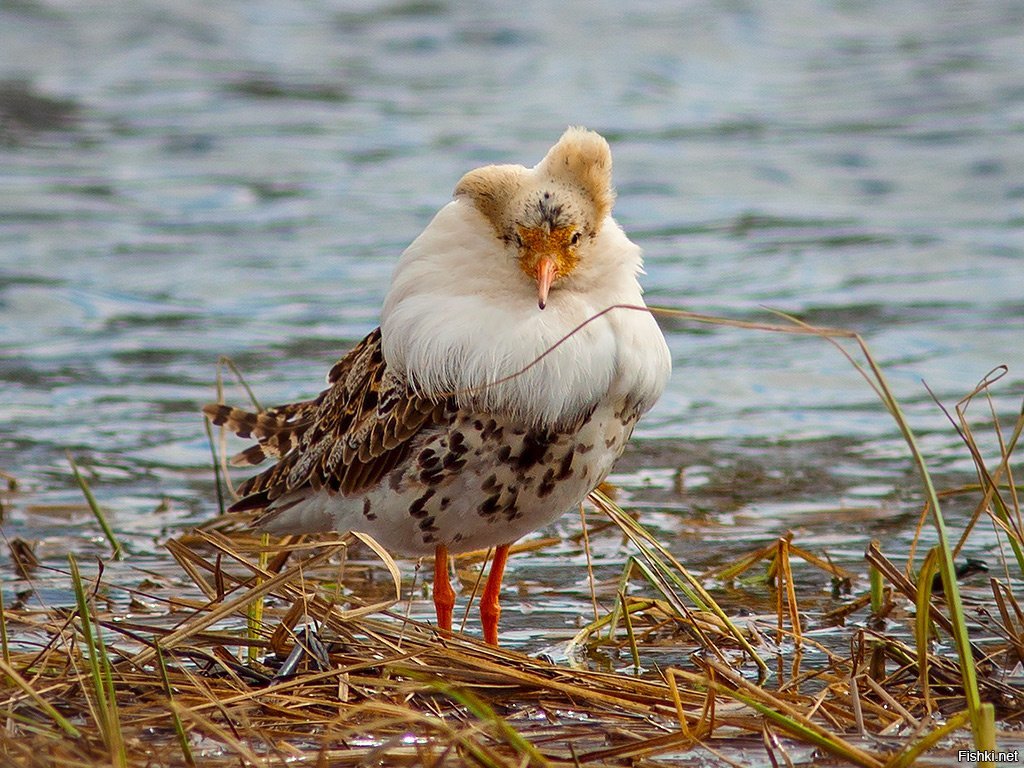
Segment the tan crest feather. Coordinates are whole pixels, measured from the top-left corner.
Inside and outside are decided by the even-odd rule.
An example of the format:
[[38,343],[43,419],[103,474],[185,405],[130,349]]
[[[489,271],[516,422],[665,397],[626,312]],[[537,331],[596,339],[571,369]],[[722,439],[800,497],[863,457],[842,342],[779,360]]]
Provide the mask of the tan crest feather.
[[454,196],[466,195],[470,197],[479,211],[485,215],[497,229],[501,228],[503,219],[512,201],[519,192],[526,169],[518,165],[491,165],[475,169],[465,174],[455,187]]
[[599,134],[579,126],[572,126],[567,129],[559,140],[549,151],[537,168],[555,177],[580,185],[585,193],[594,203],[597,221],[602,221],[611,211],[615,196],[612,184],[612,157],[608,142]]
[[598,228],[611,211],[615,197],[612,185],[612,161],[610,148],[606,140],[597,133],[580,127],[570,127],[533,170],[519,165],[492,165],[479,168],[465,174],[455,187],[454,196],[469,196],[477,209],[491,222],[500,238],[509,236],[511,226],[534,204],[529,196],[548,181],[553,181],[561,188],[577,194],[581,205],[577,208],[591,227]]

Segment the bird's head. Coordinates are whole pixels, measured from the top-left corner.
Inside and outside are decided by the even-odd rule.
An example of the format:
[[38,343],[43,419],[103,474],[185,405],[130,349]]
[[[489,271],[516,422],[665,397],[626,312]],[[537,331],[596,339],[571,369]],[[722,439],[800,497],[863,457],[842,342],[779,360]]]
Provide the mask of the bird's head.
[[536,283],[538,307],[544,309],[551,291],[568,279],[587,256],[587,251],[610,213],[614,198],[611,180],[612,160],[608,144],[598,133],[571,126],[538,165],[531,169],[516,165],[491,165],[467,173],[456,186],[455,195],[467,197],[493,226],[496,236],[515,259],[527,279]]

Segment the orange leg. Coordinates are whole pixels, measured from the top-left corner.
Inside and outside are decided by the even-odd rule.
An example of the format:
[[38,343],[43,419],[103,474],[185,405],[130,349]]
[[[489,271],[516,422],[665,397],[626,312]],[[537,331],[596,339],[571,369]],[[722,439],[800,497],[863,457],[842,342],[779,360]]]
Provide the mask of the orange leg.
[[481,599],[480,606],[481,619],[485,641],[493,646],[498,646],[498,626],[501,610],[499,602],[500,590],[505,567],[509,553],[510,545],[506,544],[496,547],[490,570]]
[[453,611],[455,603],[455,594],[450,582],[448,564],[448,554],[447,547],[443,545],[438,545],[435,550],[433,594],[438,627],[445,632],[451,632]]

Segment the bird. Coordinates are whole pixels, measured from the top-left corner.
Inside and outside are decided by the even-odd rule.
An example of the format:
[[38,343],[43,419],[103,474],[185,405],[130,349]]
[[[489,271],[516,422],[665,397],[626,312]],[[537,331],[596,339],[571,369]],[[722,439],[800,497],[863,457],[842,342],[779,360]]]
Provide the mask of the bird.
[[273,464],[244,482],[230,512],[259,512],[252,525],[272,533],[362,532],[396,555],[415,558],[434,554],[433,599],[438,629],[450,635],[456,595],[450,583],[449,556],[463,551],[494,549],[479,608],[484,641],[497,646],[501,586],[511,544],[577,506],[607,477],[641,417],[659,400],[671,372],[671,358],[663,333],[644,303],[639,277],[643,273],[641,251],[613,218],[612,152],[599,133],[571,125],[536,166],[488,165],[465,173],[448,201],[398,258],[377,327],[330,369],[326,388],[315,398],[252,412],[217,402],[203,407],[208,419],[256,443],[233,458],[235,465]]

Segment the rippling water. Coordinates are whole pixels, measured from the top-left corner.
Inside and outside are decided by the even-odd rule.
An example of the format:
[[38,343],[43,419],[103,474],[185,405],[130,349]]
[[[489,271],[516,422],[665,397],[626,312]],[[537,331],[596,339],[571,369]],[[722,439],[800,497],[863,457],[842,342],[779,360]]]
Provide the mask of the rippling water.
[[[67,449],[88,469],[96,491],[135,550],[148,551],[164,532],[209,518],[216,508],[199,405],[212,397],[218,355],[232,355],[264,404],[313,394],[331,362],[375,324],[393,263],[468,169],[487,162],[535,163],[568,123],[582,123],[607,135],[615,152],[619,220],[645,250],[651,303],[771,322],[766,306],[865,334],[940,470],[964,470],[969,464],[920,379],[948,403],[966,393],[990,368],[1010,365],[995,404],[1012,417],[1024,382],[1024,6],[1016,2],[524,2],[512,13],[504,3],[408,2],[26,2],[0,4],[0,469],[15,475],[26,492],[8,497],[7,534],[39,539],[69,535],[59,504],[81,501],[67,469]],[[887,525],[914,532],[897,500],[914,483],[894,426],[851,367],[822,341],[665,321],[676,367],[668,393],[640,430],[618,478],[663,528],[718,551],[804,524],[824,547],[858,546]],[[853,510],[842,537],[817,512],[846,505]],[[88,516],[69,512],[86,537]],[[674,479],[682,466],[688,486],[682,493]]]

